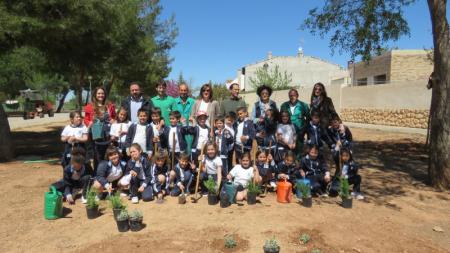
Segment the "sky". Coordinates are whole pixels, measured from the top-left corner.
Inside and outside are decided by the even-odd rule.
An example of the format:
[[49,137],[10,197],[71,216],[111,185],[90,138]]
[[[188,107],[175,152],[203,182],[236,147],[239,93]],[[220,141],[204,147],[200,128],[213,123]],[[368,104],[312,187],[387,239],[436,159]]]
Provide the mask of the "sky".
[[[186,80],[190,81],[195,88],[210,80],[214,82],[223,83],[228,79],[236,78],[237,70],[246,65],[265,59],[270,50],[274,56],[292,56],[297,54],[298,47],[302,47],[305,55],[317,57],[346,67],[347,63],[350,59],[350,54],[336,52],[332,55],[328,39],[312,35],[307,31],[303,31],[299,29],[309,10],[317,6],[318,0],[230,0],[224,1],[202,0],[160,0],[163,10],[161,18],[165,19],[174,14],[179,33],[175,47],[169,52],[173,60],[171,66],[172,70],[168,78],[176,80],[181,72]],[[431,23],[426,0],[418,0],[413,5],[405,8],[404,13],[410,27],[410,36],[405,36],[390,46],[402,49],[431,49],[433,44],[432,40]]]

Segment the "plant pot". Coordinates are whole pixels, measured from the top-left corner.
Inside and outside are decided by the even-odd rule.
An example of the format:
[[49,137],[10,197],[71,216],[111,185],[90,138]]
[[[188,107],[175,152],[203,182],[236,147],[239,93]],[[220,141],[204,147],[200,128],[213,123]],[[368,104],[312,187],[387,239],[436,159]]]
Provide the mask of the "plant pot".
[[247,203],[248,205],[252,205],[256,204],[256,201],[257,193],[253,193],[249,192],[247,194]]
[[225,208],[231,205],[231,203],[230,203],[228,194],[225,192],[221,192],[220,197],[220,206],[221,208]]
[[134,232],[140,231],[142,228],[142,219],[138,219],[136,220],[130,219],[129,222],[130,230]]
[[312,207],[312,198],[310,197],[306,197],[308,198],[302,198],[302,204],[304,207],[308,207],[308,208]]
[[350,198],[342,198],[342,207],[347,208],[352,208],[352,200],[354,199]]
[[210,194],[209,192],[208,197],[208,204],[211,205],[216,205],[218,203],[218,199],[216,194]]
[[123,210],[121,209],[113,209],[113,215],[115,220],[117,220],[117,218],[121,212]]
[[98,206],[94,207],[96,208],[90,208],[86,207],[87,217],[89,219],[94,219],[98,217]]
[[120,221],[116,220],[117,226],[119,232],[126,232],[128,231],[130,226],[129,227],[129,222],[127,218],[126,220]]
[[275,250],[271,249],[267,249],[263,247],[264,253],[279,253],[280,251],[280,249]]
[[178,203],[181,204],[185,204],[186,202],[186,195],[184,194],[180,194],[178,197]]

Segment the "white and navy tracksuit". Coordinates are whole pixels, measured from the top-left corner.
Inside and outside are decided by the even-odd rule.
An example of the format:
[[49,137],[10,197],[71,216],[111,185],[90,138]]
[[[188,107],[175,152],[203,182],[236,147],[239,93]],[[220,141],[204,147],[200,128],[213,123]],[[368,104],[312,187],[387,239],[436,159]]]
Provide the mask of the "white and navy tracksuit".
[[96,176],[95,179],[101,184],[103,188],[106,188],[111,184],[114,189],[121,177],[125,174],[126,166],[126,162],[122,161],[119,161],[118,165],[114,166],[111,161],[102,161],[99,165],[96,172]]
[[[174,150],[175,156],[175,163],[178,159],[181,152],[182,153],[186,151],[187,145],[185,138],[186,135],[189,134],[189,127],[185,126],[178,125],[176,126],[165,126],[163,127],[159,137],[160,137],[161,148],[168,150],[170,162],[172,159],[172,149],[176,149]],[[171,147],[173,146],[173,140],[172,140],[174,131],[175,133],[175,147]]]
[[216,129],[214,133],[215,135],[215,142],[217,145],[218,149],[218,153],[222,161],[222,176],[225,178],[227,175],[229,170],[228,169],[228,156],[230,152],[230,148],[234,141],[233,137],[231,133],[228,129],[222,129],[221,133],[219,135],[219,130]]
[[181,186],[182,184],[185,188],[185,193],[190,194],[189,189],[193,180],[193,173],[189,164],[184,169],[180,167],[180,164],[177,164],[175,168],[176,177],[174,182],[175,184],[174,188],[171,190],[170,195],[173,196],[177,196],[181,194],[180,184]]
[[283,161],[276,166],[275,175],[277,179],[279,178],[280,174],[286,174],[288,177],[288,181],[294,184],[297,176],[297,172],[299,171],[299,167],[298,169],[295,163],[288,165]]
[[[150,124],[146,124],[145,127],[145,145],[143,146],[141,145],[142,150],[148,155],[152,155],[153,153],[153,128]],[[135,138],[137,129],[137,127],[139,123],[134,123],[129,127],[126,139],[125,145],[128,149],[134,142],[136,142]]]
[[[155,163],[151,165],[152,182],[151,180],[151,182],[153,189],[154,194],[158,194],[163,192],[161,191],[164,190],[167,195],[169,191],[169,170],[167,166],[163,164],[163,167],[158,167]],[[165,182],[163,183],[159,182],[158,178],[159,174],[165,176]]]
[[272,173],[275,173],[276,171],[276,166],[274,161],[272,159],[271,163],[261,163],[257,162],[256,165],[257,168],[260,176],[262,177],[263,181],[263,183],[266,183],[268,181],[275,182],[275,178],[273,176],[272,178]]
[[328,144],[332,152],[333,158],[335,162],[336,168],[336,174],[339,174],[340,169],[339,166],[339,158],[340,160],[339,154],[340,154],[339,150],[336,146],[336,142],[340,141],[342,145],[339,149],[345,148],[351,151],[352,147],[352,134],[347,126],[344,126],[345,131],[343,133],[338,129],[331,127],[328,128],[327,133],[329,137],[329,142]]
[[87,190],[91,182],[91,178],[93,174],[93,170],[89,164],[85,164],[79,171],[75,170],[71,165],[66,166],[63,171],[63,179],[58,181],[53,184],[57,190],[63,193],[65,197],[68,195],[73,195],[73,189],[82,189],[82,197],[86,197]]
[[202,146],[208,142],[212,136],[211,135],[211,130],[209,126],[201,127],[201,126],[197,124],[196,126],[191,126],[187,127],[188,129],[189,134],[193,135],[193,140],[191,154],[191,161],[193,161],[196,165],[198,168],[198,158],[201,153],[201,150]]
[[327,134],[326,130],[321,127],[320,124],[315,124],[311,121],[305,127],[301,136],[304,136],[306,133],[306,139],[307,139],[306,143],[310,146],[316,145],[320,148],[324,147],[323,146],[323,142],[328,143],[330,142]]
[[327,173],[329,173],[326,163],[322,157],[318,156],[315,160],[311,159],[309,155],[306,155],[301,161],[301,168],[305,174],[305,178],[310,180],[311,189],[314,193],[321,194],[325,192],[327,184],[324,178]]
[[[242,156],[242,151],[247,152],[251,151],[253,139],[255,139],[256,134],[254,126],[253,121],[248,118],[244,119],[246,120],[240,121],[239,120],[238,125],[236,130],[235,139],[235,145],[234,145],[237,161],[238,164]],[[242,136],[246,136],[247,140],[243,143],[241,142],[240,137]]]
[[145,157],[141,156],[140,161],[135,161],[131,159],[127,163],[125,175],[128,176],[132,170],[136,172],[138,176],[131,177],[130,184],[130,197],[138,197],[138,191],[139,187],[143,186],[144,190],[141,194],[143,201],[149,201],[153,200],[153,189],[151,183],[153,178],[151,171],[151,167],[148,161]]

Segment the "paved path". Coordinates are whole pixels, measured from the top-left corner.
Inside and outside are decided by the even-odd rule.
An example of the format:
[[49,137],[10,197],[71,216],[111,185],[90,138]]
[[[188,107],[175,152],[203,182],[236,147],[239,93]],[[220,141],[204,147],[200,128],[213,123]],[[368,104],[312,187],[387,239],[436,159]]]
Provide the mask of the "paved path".
[[49,117],[46,114],[44,118],[37,118],[25,120],[21,117],[9,117],[8,119],[11,130],[15,130],[26,127],[44,125],[51,123],[58,122],[69,122],[69,113],[56,113],[55,112],[54,117]]
[[380,130],[380,131],[395,132],[403,133],[418,134],[426,135],[427,133],[427,129],[414,128],[400,127],[383,125],[367,124],[348,122],[344,122],[344,124],[350,127],[362,128]]

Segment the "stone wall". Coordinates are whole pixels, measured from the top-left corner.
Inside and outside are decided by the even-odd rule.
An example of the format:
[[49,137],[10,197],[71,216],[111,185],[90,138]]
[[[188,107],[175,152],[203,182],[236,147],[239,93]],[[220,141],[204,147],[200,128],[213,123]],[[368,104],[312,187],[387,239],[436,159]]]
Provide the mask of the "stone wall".
[[340,116],[344,122],[352,122],[368,124],[386,125],[403,127],[418,128],[422,128],[426,129],[428,121],[429,114],[428,110],[395,109],[372,109],[354,108],[350,109],[346,108],[341,108]]

